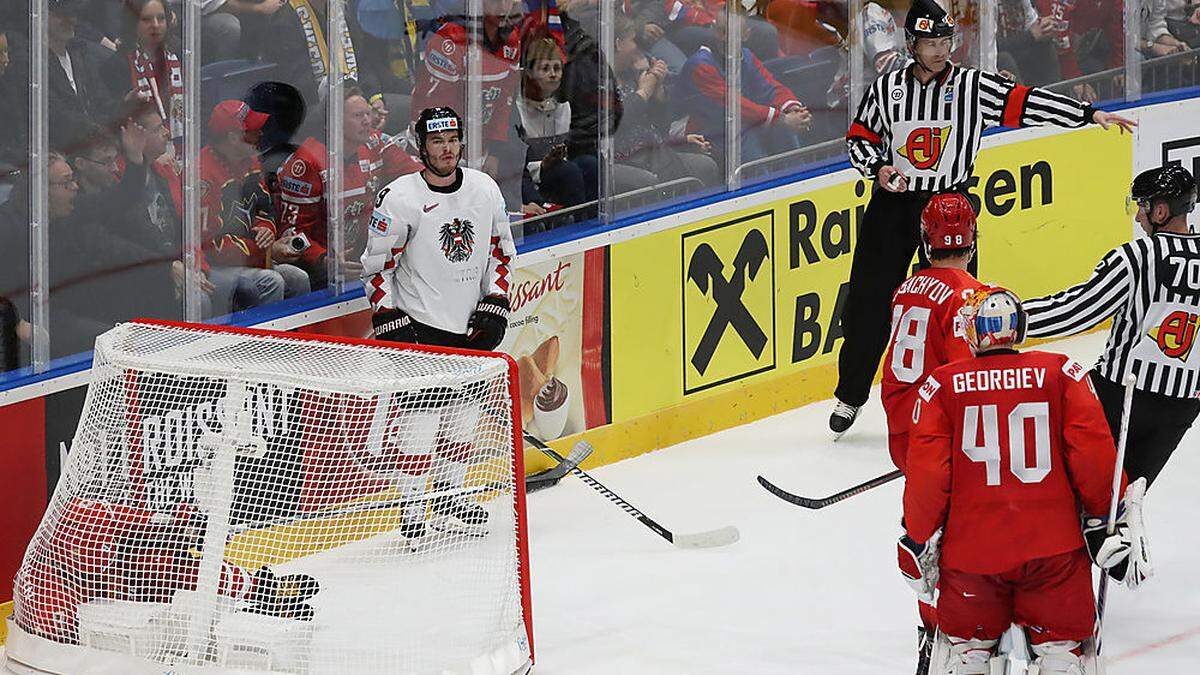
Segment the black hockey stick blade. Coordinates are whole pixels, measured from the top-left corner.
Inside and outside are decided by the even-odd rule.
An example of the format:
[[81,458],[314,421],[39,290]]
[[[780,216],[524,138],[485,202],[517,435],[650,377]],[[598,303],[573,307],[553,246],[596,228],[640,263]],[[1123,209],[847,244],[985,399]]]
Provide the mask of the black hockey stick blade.
[[[595,479],[589,474],[576,466],[569,471],[641,523],[678,548],[696,549],[720,547],[734,543],[740,539],[740,534],[735,525],[697,533],[676,534],[664,527]],[[552,459],[562,463],[565,459],[540,440],[526,434],[526,440]]]
[[791,493],[773,484],[761,475],[757,477],[759,484],[772,494],[783,500],[796,505],[814,510],[823,508],[892,481],[900,477],[904,474],[898,469],[824,498],[813,498],[801,496]]
[[562,478],[586,459],[593,452],[593,447],[585,441],[581,440],[575,444],[570,454],[562,461],[552,468],[536,473],[526,477],[526,493],[533,492],[556,485]]

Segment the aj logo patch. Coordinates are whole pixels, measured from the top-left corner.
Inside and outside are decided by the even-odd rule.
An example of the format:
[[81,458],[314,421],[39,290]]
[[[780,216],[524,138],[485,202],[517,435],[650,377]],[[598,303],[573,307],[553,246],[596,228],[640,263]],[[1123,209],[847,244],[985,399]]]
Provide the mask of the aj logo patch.
[[920,170],[937,170],[943,155],[944,148],[949,138],[951,127],[920,127],[911,131],[904,144],[897,152],[903,156],[916,168]]
[[1153,327],[1148,333],[1149,337],[1154,340],[1158,348],[1165,356],[1186,362],[1193,348],[1195,342],[1197,331],[1200,327],[1200,315],[1190,313],[1183,311],[1174,311],[1167,315],[1158,326]]

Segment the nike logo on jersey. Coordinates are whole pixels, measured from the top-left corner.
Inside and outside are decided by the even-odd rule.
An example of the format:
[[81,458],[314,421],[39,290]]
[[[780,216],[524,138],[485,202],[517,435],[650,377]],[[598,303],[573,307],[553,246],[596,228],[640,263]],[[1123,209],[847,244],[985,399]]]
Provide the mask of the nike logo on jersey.
[[440,204],[438,203],[434,203],[432,204],[423,206],[423,210],[426,214],[436,208]]

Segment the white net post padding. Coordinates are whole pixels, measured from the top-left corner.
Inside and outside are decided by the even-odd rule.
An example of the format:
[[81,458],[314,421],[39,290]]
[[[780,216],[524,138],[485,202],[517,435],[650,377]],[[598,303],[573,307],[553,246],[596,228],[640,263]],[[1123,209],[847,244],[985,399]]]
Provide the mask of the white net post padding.
[[123,324],[98,337],[87,399],[62,476],[14,581],[14,615],[9,618],[7,656],[13,672],[93,673],[221,673],[510,675],[528,670],[533,660],[525,513],[514,363],[502,356],[259,331],[150,321]]

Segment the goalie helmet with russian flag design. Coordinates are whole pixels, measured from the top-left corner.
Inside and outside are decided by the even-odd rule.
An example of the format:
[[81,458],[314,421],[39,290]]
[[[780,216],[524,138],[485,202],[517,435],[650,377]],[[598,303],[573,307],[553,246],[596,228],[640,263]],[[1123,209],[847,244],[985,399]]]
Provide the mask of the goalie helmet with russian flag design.
[[965,337],[974,354],[999,349],[1013,349],[1025,341],[1027,326],[1027,316],[1018,297],[1011,291],[995,286],[980,288],[967,298],[960,312],[965,324]]

